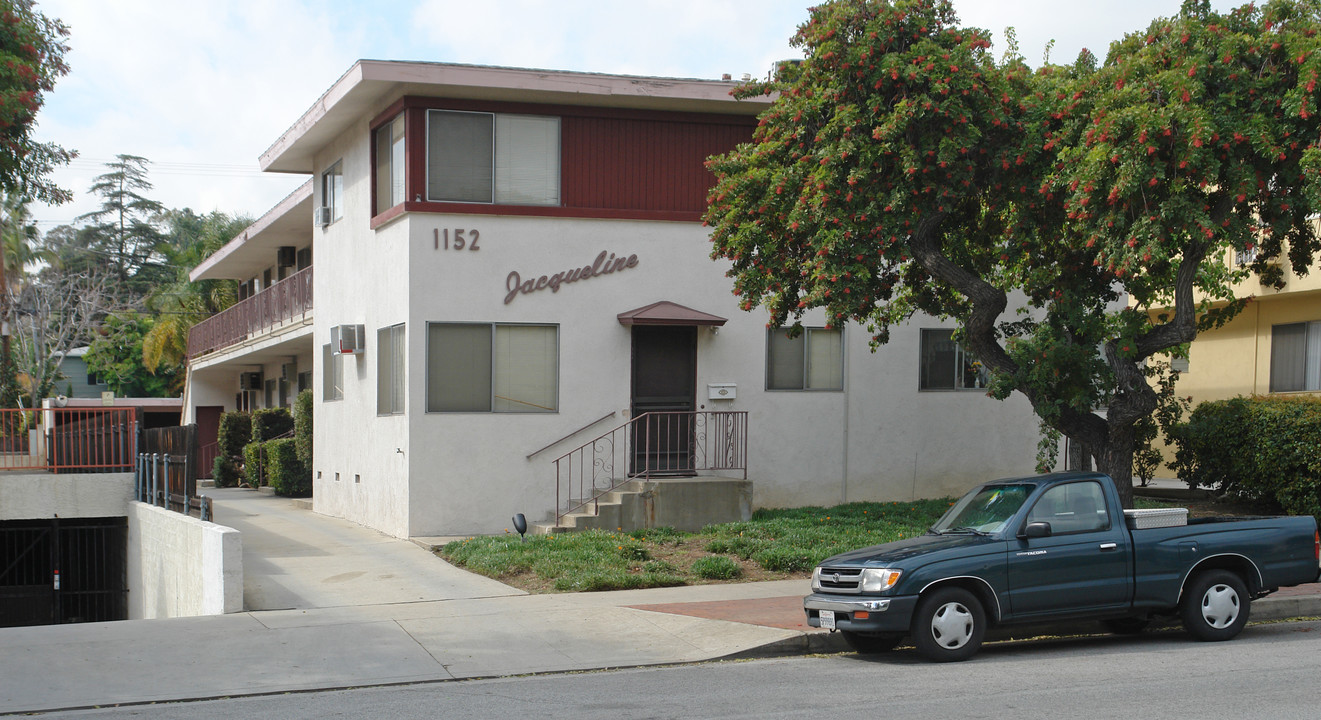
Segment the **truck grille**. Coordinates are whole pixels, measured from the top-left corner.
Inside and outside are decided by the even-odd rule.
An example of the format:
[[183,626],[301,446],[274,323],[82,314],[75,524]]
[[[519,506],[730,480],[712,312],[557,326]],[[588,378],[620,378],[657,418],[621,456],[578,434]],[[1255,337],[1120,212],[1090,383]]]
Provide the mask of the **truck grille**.
[[858,594],[859,590],[861,572],[861,568],[821,567],[819,574],[820,588],[826,592]]

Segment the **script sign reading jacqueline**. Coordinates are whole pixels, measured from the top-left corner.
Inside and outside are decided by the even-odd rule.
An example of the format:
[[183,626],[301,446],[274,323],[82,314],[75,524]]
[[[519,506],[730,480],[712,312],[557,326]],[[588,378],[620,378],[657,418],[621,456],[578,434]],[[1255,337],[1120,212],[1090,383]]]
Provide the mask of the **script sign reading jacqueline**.
[[511,271],[506,280],[507,295],[504,300],[505,305],[511,303],[520,293],[525,295],[548,288],[554,293],[560,289],[561,285],[636,267],[638,263],[637,254],[632,254],[626,257],[616,257],[614,253],[602,251],[590,265],[548,275],[542,275],[534,279],[523,280],[521,275],[516,271]]

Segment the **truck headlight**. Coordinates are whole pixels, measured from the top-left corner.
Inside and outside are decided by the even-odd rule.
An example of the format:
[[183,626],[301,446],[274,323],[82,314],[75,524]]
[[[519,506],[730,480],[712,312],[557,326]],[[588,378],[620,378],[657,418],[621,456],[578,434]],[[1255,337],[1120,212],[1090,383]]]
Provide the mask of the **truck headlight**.
[[820,577],[821,567],[817,566],[812,572],[811,581],[811,589],[815,592],[821,590]]
[[[867,568],[862,570],[860,588],[861,592],[868,593],[882,592],[890,589],[898,582],[902,570]],[[816,579],[814,573],[814,584]]]

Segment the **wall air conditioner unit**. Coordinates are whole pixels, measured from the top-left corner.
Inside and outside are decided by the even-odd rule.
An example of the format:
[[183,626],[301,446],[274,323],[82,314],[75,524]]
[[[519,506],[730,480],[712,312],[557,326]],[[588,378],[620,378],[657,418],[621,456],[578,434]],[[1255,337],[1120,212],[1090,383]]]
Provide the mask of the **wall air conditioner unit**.
[[332,349],[336,352],[342,354],[362,354],[365,348],[365,336],[364,325],[341,325],[332,327],[331,340]]
[[281,366],[281,380],[291,381],[295,379],[297,375],[297,365],[292,363],[286,363]]
[[296,248],[293,246],[280,246],[277,251],[277,265],[282,268],[293,267],[296,263]]
[[261,372],[245,372],[240,374],[240,389],[244,391],[258,391],[262,389],[263,379]]
[[325,206],[314,208],[313,217],[313,221],[314,225],[323,228],[329,225],[331,221],[331,209]]

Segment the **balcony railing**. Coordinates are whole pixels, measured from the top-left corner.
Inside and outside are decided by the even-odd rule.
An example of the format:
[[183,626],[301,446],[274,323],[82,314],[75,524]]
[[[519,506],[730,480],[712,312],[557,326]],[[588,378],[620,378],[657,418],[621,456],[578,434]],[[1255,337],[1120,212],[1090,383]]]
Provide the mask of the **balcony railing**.
[[195,325],[189,330],[188,349],[190,359],[225,348],[260,334],[280,324],[310,317],[313,307],[313,269],[310,265],[270,287]]

